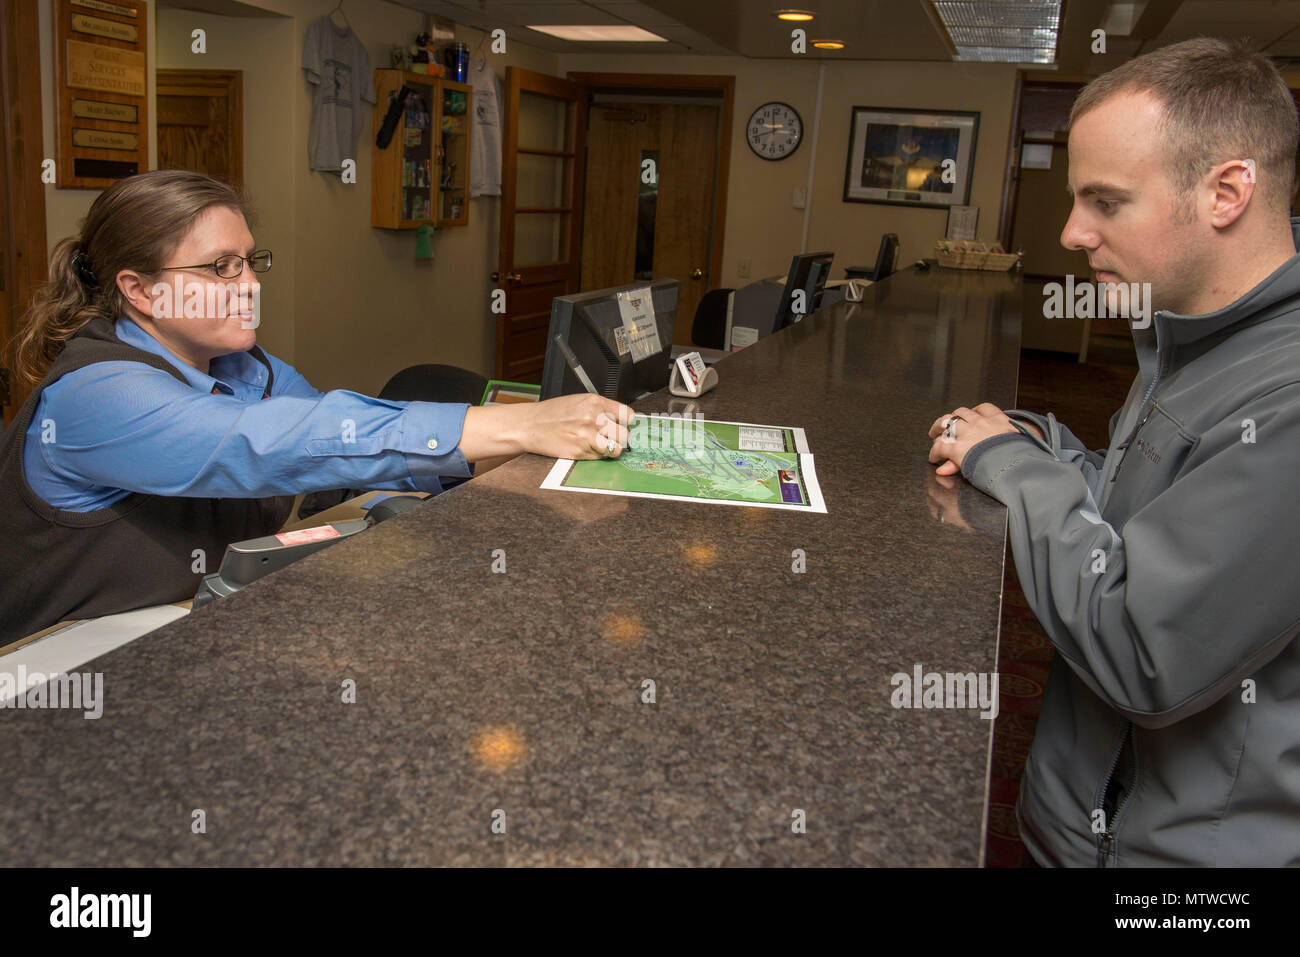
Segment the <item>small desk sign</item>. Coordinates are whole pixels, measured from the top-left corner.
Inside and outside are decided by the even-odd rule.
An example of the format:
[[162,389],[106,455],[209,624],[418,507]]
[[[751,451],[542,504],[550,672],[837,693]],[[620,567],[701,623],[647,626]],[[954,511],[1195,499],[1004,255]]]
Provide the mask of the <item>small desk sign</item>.
[[952,240],[974,240],[976,236],[979,208],[975,206],[951,206],[949,210],[946,238]]

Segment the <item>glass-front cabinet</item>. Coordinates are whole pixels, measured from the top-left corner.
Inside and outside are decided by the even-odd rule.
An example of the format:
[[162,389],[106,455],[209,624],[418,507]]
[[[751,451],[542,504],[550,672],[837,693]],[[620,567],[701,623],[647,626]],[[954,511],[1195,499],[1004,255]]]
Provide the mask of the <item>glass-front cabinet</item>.
[[388,139],[385,147],[376,142],[372,150],[372,227],[408,230],[428,223],[438,228],[467,225],[472,89],[466,85],[426,75],[388,69],[375,70],[376,103],[374,128],[378,139]]
[[468,221],[468,191],[470,151],[470,125],[472,114],[472,89],[467,85],[445,80],[439,83],[439,111],[437,128],[440,136],[438,150],[440,174],[438,184],[438,226],[466,225]]

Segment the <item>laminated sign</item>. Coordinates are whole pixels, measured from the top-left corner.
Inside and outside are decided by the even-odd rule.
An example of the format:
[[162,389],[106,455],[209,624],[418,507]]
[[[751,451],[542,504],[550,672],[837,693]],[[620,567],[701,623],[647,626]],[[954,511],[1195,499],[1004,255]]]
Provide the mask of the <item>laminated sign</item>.
[[638,362],[660,352],[662,348],[653,307],[651,289],[647,287],[617,293],[617,299],[621,317],[633,362]]

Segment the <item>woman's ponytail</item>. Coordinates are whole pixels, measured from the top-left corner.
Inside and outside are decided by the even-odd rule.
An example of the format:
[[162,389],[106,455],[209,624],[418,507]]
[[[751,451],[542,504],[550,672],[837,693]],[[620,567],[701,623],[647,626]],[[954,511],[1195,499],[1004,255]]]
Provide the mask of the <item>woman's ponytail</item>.
[[14,344],[13,371],[18,381],[29,387],[38,383],[70,338],[95,316],[104,314],[101,303],[104,297],[97,281],[93,284],[87,282],[85,273],[94,278],[93,263],[85,252],[80,235],[63,239],[55,246],[49,261],[49,281],[38,287]]

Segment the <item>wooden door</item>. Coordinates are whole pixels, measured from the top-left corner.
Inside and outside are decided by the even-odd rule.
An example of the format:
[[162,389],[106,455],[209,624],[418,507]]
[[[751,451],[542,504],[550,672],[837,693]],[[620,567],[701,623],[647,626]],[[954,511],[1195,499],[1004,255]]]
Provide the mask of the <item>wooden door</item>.
[[495,286],[505,292],[505,312],[498,315],[495,376],[523,382],[540,382],[553,297],[579,291],[579,246],[581,211],[576,199],[582,195],[586,92],[582,83],[508,66],[506,73],[503,136],[498,272],[492,275]]
[[[681,281],[673,342],[688,345],[695,311],[705,291],[711,287],[711,229],[717,158],[719,108],[715,105],[631,103],[593,104],[589,109],[582,267],[582,284],[585,291],[651,279],[674,278]],[[655,161],[656,182],[647,184],[643,174],[647,158]]]
[[243,185],[242,97],[242,71],[190,70],[157,70],[157,164],[159,169],[183,169],[202,172],[238,187]]

